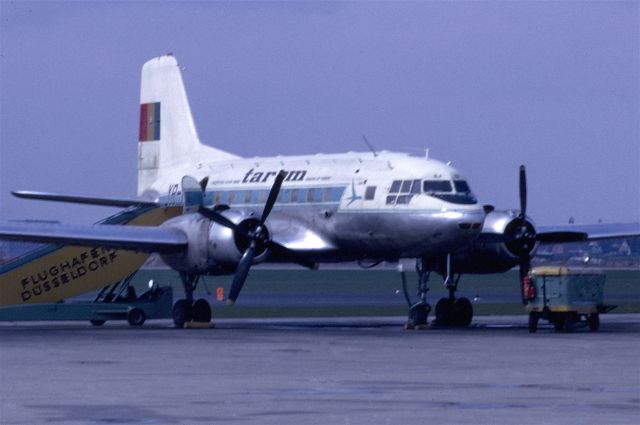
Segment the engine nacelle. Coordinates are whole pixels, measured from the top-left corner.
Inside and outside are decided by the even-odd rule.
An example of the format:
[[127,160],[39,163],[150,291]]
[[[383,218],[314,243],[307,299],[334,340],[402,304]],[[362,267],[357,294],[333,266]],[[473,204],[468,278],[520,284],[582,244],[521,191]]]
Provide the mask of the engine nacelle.
[[[240,228],[241,232],[236,232],[232,229],[211,220],[198,213],[186,214],[167,221],[162,226],[177,228],[186,234],[188,242],[188,249],[182,252],[162,255],[163,260],[173,268],[181,272],[196,274],[224,274],[234,272],[239,261],[251,242],[243,235],[256,229],[259,224],[259,217],[254,211],[248,210],[227,209],[220,213]],[[266,244],[259,241],[256,245],[255,264],[265,260],[268,254]],[[268,236],[268,231],[264,228],[264,233]]]
[[493,211],[486,216],[482,230],[478,238],[470,245],[454,253],[452,257],[452,266],[455,273],[476,274],[502,273],[518,265],[522,254],[532,255],[537,247],[535,240],[535,227],[529,218],[526,218],[526,232],[522,232],[522,227],[517,219],[518,213],[514,211]]

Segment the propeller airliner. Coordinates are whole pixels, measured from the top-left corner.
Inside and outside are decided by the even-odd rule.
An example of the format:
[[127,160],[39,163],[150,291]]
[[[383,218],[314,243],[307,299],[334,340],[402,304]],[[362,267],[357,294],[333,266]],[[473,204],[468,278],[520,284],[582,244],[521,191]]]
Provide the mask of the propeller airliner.
[[[366,267],[415,257],[418,274],[418,300],[410,303],[410,315],[416,323],[425,323],[431,308],[427,301],[428,281],[431,271],[441,275],[450,293],[435,304],[436,324],[468,326],[474,313],[469,299],[456,296],[460,274],[500,273],[519,265],[522,277],[528,272],[530,260],[540,242],[570,242],[595,237],[640,235],[640,225],[624,231],[592,235],[575,227],[539,231],[527,215],[526,176],[524,166],[520,168],[520,209],[500,211],[478,202],[461,171],[427,156],[419,157],[391,151],[245,158],[202,144],[196,131],[178,63],[171,54],[149,60],[142,68],[138,154],[138,199],[108,199],[21,191],[13,194],[23,198],[124,207],[127,216],[91,226],[14,223],[0,225],[0,238],[51,243],[57,247],[71,245],[90,255],[93,249],[110,249],[123,259],[155,252],[181,275],[186,297],[175,302],[172,319],[179,328],[189,321],[210,321],[212,312],[206,300],[193,301],[193,293],[201,275],[234,274],[227,301],[236,302],[252,265],[264,262],[291,262],[313,270],[321,263],[356,261]],[[24,269],[25,262],[0,269],[0,283],[5,305],[48,301],[70,295],[51,283],[48,298],[33,296],[36,284]],[[141,256],[120,271],[105,268],[104,273],[117,279],[139,267]],[[52,271],[67,259],[59,255],[40,269]],[[105,285],[104,279],[75,286],[86,291]]]

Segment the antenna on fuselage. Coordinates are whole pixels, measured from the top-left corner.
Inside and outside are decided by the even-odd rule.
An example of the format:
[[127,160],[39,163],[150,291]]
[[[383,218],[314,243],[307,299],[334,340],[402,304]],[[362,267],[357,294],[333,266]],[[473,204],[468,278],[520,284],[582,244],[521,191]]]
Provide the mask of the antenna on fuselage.
[[375,150],[369,142],[365,135],[362,135],[362,137],[365,143],[371,151],[373,153],[374,157],[376,157],[378,156],[376,151]]

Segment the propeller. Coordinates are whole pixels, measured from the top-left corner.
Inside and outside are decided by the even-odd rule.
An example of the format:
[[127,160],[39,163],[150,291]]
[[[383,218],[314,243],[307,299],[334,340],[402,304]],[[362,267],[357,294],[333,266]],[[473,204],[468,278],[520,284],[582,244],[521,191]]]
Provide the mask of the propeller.
[[521,286],[521,293],[523,305],[527,303],[525,296],[523,283],[530,270],[531,257],[531,253],[537,242],[552,243],[565,243],[586,240],[587,234],[583,232],[559,231],[555,232],[537,233],[532,224],[526,219],[527,199],[527,193],[526,170],[524,164],[519,167],[519,189],[520,211],[517,217],[513,222],[513,228],[511,240],[507,242],[508,247],[519,256],[519,271]]
[[518,254],[520,266],[520,293],[523,305],[527,303],[524,291],[524,280],[527,276],[531,267],[531,252],[536,242],[536,232],[534,227],[527,220],[527,173],[524,165],[521,165],[519,175],[518,182],[520,202],[520,212],[517,217],[513,222],[514,230],[512,241],[507,242],[511,249]]
[[243,287],[257,252],[262,252],[266,249],[290,261],[311,269],[317,269],[317,263],[286,247],[270,239],[268,231],[264,225],[272,210],[277,198],[286,175],[286,171],[280,170],[270,191],[259,221],[250,225],[236,224],[217,211],[200,205],[197,211],[203,216],[223,226],[230,228],[236,236],[249,243],[239,262],[232,282],[227,301],[230,304],[234,304]]

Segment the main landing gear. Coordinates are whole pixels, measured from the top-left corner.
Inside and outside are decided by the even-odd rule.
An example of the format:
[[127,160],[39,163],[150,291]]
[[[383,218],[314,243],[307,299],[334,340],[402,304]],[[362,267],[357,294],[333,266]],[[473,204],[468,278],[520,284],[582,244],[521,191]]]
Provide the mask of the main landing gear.
[[193,302],[193,294],[199,281],[199,275],[184,273],[180,273],[181,278],[185,292],[185,299],[180,299],[176,301],[173,307],[172,314],[173,320],[176,328],[184,328],[187,323],[197,323],[206,324],[210,323],[212,317],[211,308],[208,302],[204,299],[199,299]]
[[[435,319],[432,326],[439,327],[468,327],[472,321],[473,315],[473,308],[471,302],[466,298],[456,298],[455,296],[460,278],[460,274],[454,279],[451,269],[451,260],[448,254],[446,261],[446,272],[444,284],[449,293],[448,297],[443,297],[436,303],[435,310]],[[431,310],[431,306],[426,301],[426,295],[428,291],[428,281],[431,269],[426,259],[418,259],[416,262],[416,270],[418,274],[418,292],[419,302],[412,303],[407,289],[405,273],[400,269],[405,298],[409,306],[409,316],[405,329],[425,328],[427,325],[427,319],[428,315]]]

